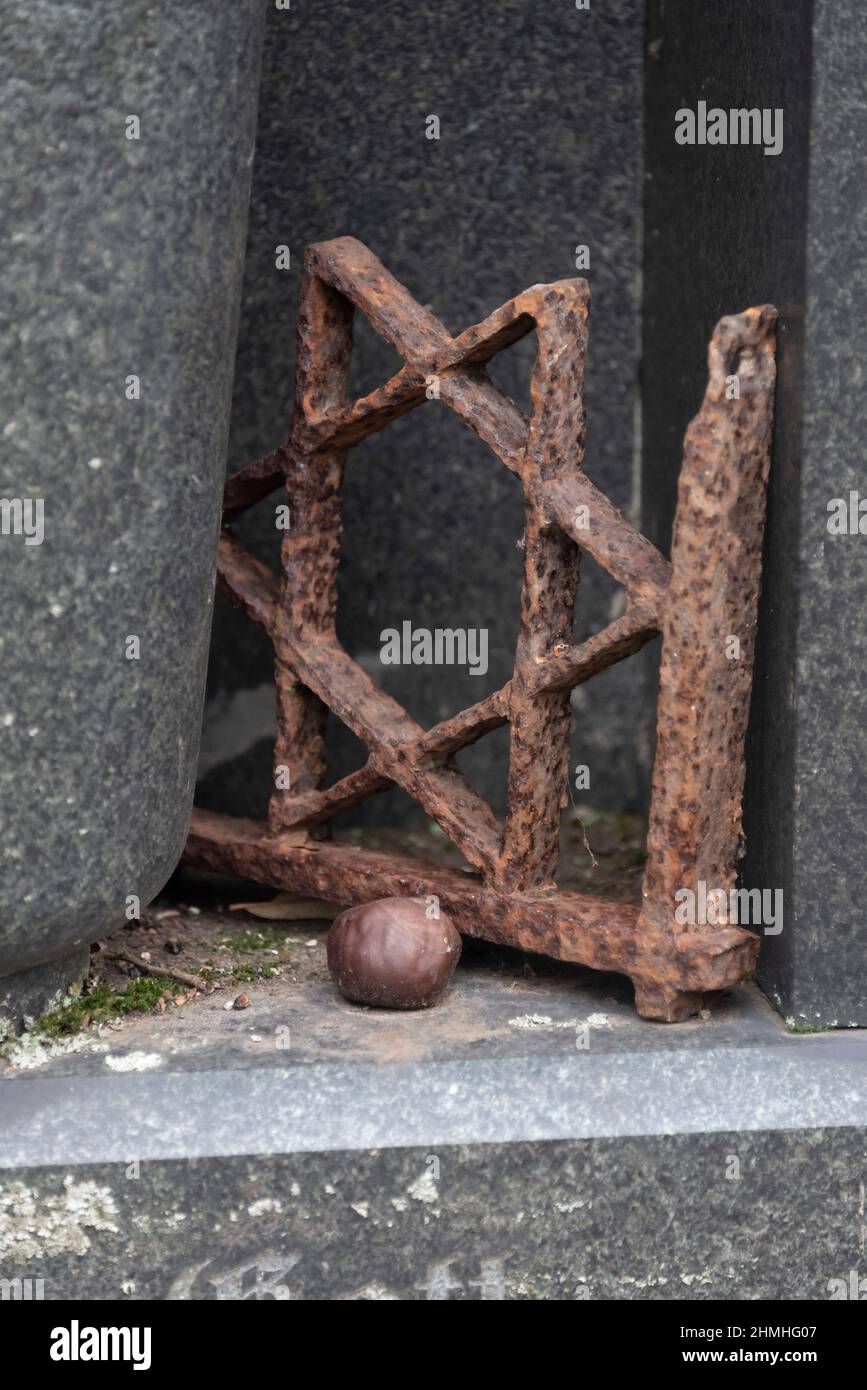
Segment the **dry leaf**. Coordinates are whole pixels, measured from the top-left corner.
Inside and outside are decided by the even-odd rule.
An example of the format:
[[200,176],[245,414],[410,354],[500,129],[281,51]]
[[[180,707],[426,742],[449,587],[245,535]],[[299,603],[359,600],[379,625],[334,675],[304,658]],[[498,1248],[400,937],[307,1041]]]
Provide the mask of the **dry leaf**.
[[340,906],[315,899],[300,899],[289,893],[279,893],[272,900],[230,904],[230,910],[236,911],[243,910],[258,918],[273,920],[303,920],[316,919],[333,920],[341,910]]

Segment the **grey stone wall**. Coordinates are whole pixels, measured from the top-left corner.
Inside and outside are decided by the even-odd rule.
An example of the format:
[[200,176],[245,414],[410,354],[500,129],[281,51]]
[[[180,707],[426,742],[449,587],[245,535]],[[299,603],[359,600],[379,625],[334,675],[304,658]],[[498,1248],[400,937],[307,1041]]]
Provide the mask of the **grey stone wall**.
[[[867,1026],[867,927],[862,911],[867,894],[867,682],[867,626],[864,607],[867,596],[867,535],[829,535],[829,501],[856,493],[865,498],[865,399],[863,387],[867,348],[867,269],[864,256],[864,231],[867,226],[867,11],[855,2],[815,5],[812,41],[812,101],[806,253],[807,258],[799,535],[796,554],[786,544],[797,605],[795,682],[791,698],[796,754],[792,764],[794,816],[792,855],[793,912],[789,934],[769,942],[762,976],[782,1007],[810,1025]],[[776,770],[766,761],[761,765],[771,784],[771,808],[776,802]]]
[[[864,488],[863,364],[867,353],[867,282],[863,252],[867,87],[863,61],[867,24],[864,6],[842,0],[793,7],[782,0],[735,8],[694,0],[654,0],[649,9],[646,126],[647,189],[644,330],[644,484],[648,535],[665,546],[674,508],[680,436],[704,389],[701,344],[719,315],[771,300],[780,308],[775,429],[744,812],[747,851],[742,885],[784,891],[784,930],[763,940],[758,977],[777,1006],[801,1027],[867,1025],[863,904],[867,887],[864,821],[867,727],[865,593],[867,589],[867,541],[861,534],[830,536],[828,502]],[[783,109],[784,150],[771,158],[757,148],[678,146],[673,139],[674,112],[703,98],[710,105]]]
[[[594,291],[588,379],[587,472],[625,510],[636,513],[634,442],[638,347],[643,3],[619,0],[586,11],[523,0],[359,3],[294,1],[289,12],[269,7],[230,446],[230,470],[274,447],[286,436],[291,399],[296,305],[304,245],[348,233],[369,244],[390,270],[456,333],[532,283],[586,273]],[[509,678],[517,628],[522,512],[518,481],[442,406],[431,402],[355,449],[348,465],[338,631],[347,649],[424,725],[479,699]],[[261,815],[268,800],[274,719],[269,643],[220,598],[215,616],[198,799],[204,806]],[[643,719],[654,703],[639,674],[643,656],[607,673],[576,693],[575,758],[591,768],[590,801],[623,807],[639,801],[647,762]],[[407,619],[417,626],[488,628],[490,670],[482,678],[454,668],[383,667],[379,662],[380,632]],[[463,755],[464,770],[500,810],[505,786],[507,730],[500,730]],[[359,393],[382,383],[400,362],[358,315],[353,386]],[[576,615],[579,638],[606,624],[617,598],[615,587],[587,560]],[[534,340],[529,338],[496,360],[492,375],[526,409]],[[268,502],[238,524],[241,540],[276,566],[279,541]],[[334,776],[360,765],[364,750],[332,720],[330,756]],[[411,808],[398,792],[366,804],[359,814],[392,820]],[[425,139],[426,118],[435,113],[442,123],[439,141]],[[275,247],[290,246],[291,270],[275,269]],[[590,271],[575,269],[575,247],[590,246]]]
[[[262,15],[257,0],[217,8],[202,0],[181,7],[149,0],[34,3],[12,0],[3,10],[2,83],[4,182],[0,213],[6,255],[0,355],[0,497],[42,503],[44,532],[40,545],[5,527],[0,540],[0,586],[4,609],[0,648],[0,975],[71,954],[123,922],[128,894],[148,902],[169,876],[182,849],[192,801],[211,614],[211,595],[255,123]],[[139,139],[126,138],[130,114],[140,118]],[[139,656],[130,660],[129,636],[139,638]]]

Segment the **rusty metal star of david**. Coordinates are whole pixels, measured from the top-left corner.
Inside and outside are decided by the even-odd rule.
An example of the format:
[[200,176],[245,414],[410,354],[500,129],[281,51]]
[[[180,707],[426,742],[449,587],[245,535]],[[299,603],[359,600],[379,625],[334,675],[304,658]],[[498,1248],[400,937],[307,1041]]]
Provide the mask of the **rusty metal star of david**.
[[[635,529],[583,473],[584,422],[583,384],[590,294],[583,278],[534,286],[455,338],[356,239],[345,237],[308,247],[298,315],[295,408],[287,443],[233,475],[224,488],[224,526],[257,501],[285,485],[292,515],[282,546],[282,583],[225,529],[219,544],[218,585],[271,638],[275,648],[278,721],[274,768],[290,768],[290,787],[272,790],[267,825],[195,810],[184,861],[347,905],[387,896],[435,895],[462,933],[631,977],[640,1015],[670,1022],[697,1012],[704,995],[747,979],[755,964],[759,938],[741,927],[680,924],[674,894],[701,881],[726,892],[734,886],[740,846],[745,737],[752,673],[775,378],[775,309],[765,305],[721,321],[711,340],[707,394],[686,435],[671,564]],[[520,478],[525,498],[524,576],[513,678],[484,700],[425,731],[341,648],[334,633],[343,469],[347,449],[426,401],[429,378],[436,377],[439,397]],[[656,752],[641,907],[555,888],[561,808],[568,773],[571,689],[662,635]],[[414,798],[460,849],[474,871],[468,874],[415,859],[318,838],[309,832],[394,783]],[[624,615],[579,646],[571,645],[580,550],[587,550],[626,591]],[[507,812],[502,823],[454,765],[457,752],[507,722],[511,726]],[[354,310],[360,309],[406,364],[383,387],[352,403],[347,394]],[[530,419],[495,389],[485,367],[494,355],[535,329],[537,340]],[[366,744],[365,766],[324,789],[324,726],[329,709]]]

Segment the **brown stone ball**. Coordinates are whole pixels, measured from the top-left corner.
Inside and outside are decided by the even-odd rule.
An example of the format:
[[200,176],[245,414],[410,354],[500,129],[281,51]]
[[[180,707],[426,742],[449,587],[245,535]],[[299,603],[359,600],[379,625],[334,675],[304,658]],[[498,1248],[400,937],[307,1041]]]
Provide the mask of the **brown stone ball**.
[[366,903],[343,912],[333,922],[327,937],[327,956],[330,973],[340,993],[354,1002],[392,1009],[414,1009],[432,1006],[445,990],[461,955],[461,936],[441,909],[438,917],[429,917],[425,899],[394,897]]

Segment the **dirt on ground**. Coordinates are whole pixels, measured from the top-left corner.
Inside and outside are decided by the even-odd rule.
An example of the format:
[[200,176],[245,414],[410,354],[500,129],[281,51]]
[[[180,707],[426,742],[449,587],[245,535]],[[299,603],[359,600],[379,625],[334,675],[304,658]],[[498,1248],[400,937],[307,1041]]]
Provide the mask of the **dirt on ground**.
[[[328,979],[325,942],[330,919],[340,908],[293,900],[266,887],[180,870],[153,904],[110,936],[93,944],[90,978],[58,1008],[34,1022],[34,1029],[56,1039],[113,1026],[125,1016],[172,1013],[218,994],[227,1008],[242,1010],[249,1006],[249,992],[272,980],[299,992]],[[563,816],[560,887],[627,901],[638,901],[644,858],[644,826],[640,819],[578,807]],[[465,860],[434,823],[410,831],[367,831],[346,836],[371,848],[402,850],[441,864],[463,867]],[[487,964],[518,978],[557,972],[565,967],[525,953],[472,942],[468,949],[485,954]]]

